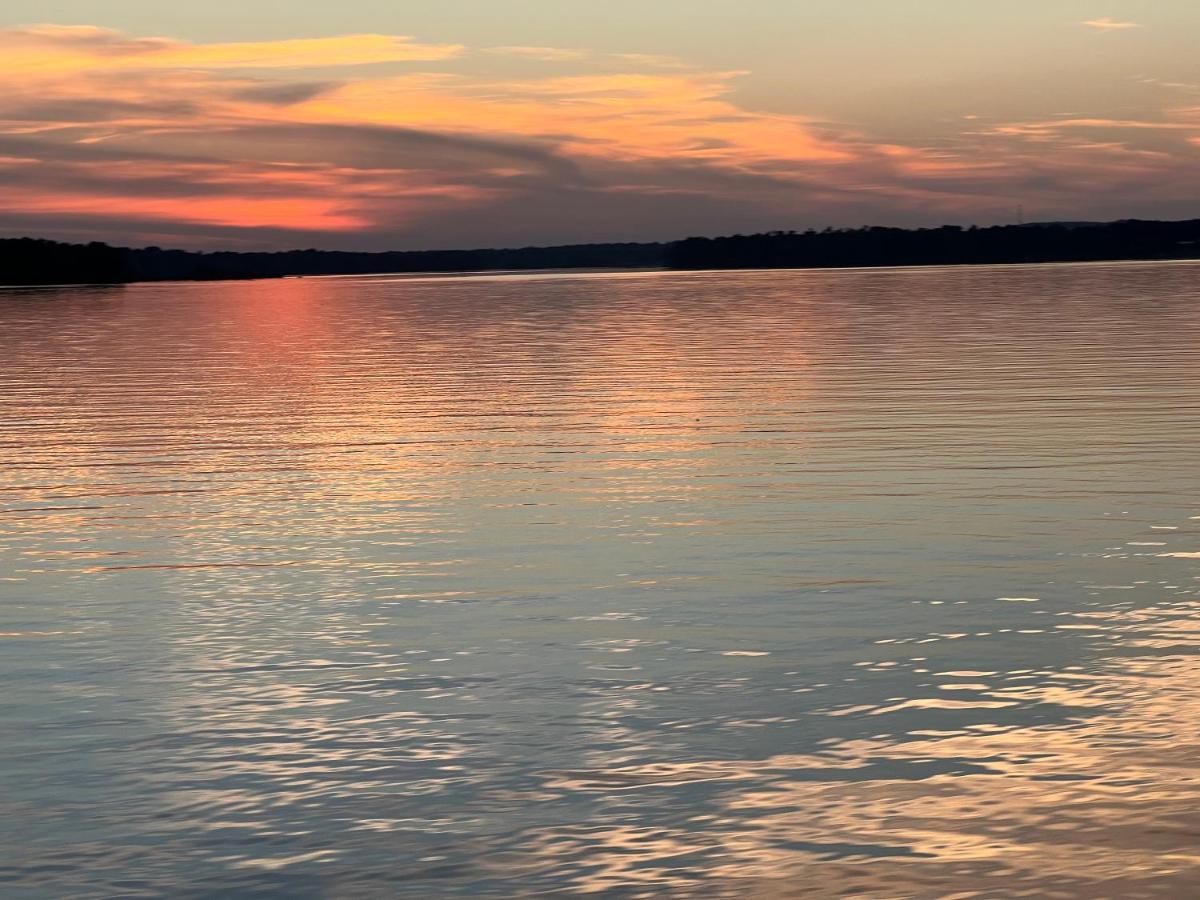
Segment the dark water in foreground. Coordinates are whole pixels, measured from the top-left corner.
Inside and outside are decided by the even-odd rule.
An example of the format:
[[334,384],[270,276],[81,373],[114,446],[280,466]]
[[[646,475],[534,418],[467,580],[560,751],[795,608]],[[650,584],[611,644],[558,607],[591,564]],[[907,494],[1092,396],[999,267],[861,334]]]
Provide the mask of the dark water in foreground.
[[0,894],[6,897],[197,896],[384,897],[568,895],[810,897],[1187,896],[1200,884],[1200,264],[416,279],[373,278],[0,291]]

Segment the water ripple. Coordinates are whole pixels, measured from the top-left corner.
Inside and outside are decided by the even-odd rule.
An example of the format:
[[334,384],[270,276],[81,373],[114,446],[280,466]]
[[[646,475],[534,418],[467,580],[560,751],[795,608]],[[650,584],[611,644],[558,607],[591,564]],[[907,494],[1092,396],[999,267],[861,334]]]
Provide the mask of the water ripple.
[[1200,435],[1200,266],[1186,263],[865,271],[318,279],[0,292],[0,666],[6,739],[0,747],[0,892],[8,896],[446,896],[793,897],[1190,896],[1198,879],[1200,538],[1195,451]]

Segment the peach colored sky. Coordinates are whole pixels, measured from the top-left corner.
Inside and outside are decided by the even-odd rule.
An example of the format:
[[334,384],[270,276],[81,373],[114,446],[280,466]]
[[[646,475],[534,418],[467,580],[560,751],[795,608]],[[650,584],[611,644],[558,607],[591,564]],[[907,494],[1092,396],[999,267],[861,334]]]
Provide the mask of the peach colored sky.
[[275,17],[267,5],[211,0],[203,14],[156,20],[156,7],[128,0],[64,3],[60,23],[36,24],[34,9],[17,0],[0,18],[0,181],[5,199],[2,233],[198,247],[420,248],[674,238],[690,234],[833,225],[1010,222],[1019,203],[1030,218],[1200,217],[1200,66],[1193,60],[1200,10],[1192,3],[1009,3],[1001,14],[942,0],[834,5],[821,0],[641,4],[616,0],[603,12],[530,0],[470,5],[461,0],[381,6],[365,0],[345,0],[336,16],[300,4]]

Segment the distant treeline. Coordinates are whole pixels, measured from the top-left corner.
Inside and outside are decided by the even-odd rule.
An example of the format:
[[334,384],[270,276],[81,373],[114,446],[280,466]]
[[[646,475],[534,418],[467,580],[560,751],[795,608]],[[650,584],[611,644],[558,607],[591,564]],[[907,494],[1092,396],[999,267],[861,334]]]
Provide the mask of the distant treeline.
[[860,267],[1003,263],[1027,263],[1137,259],[1200,258],[1200,220],[1172,222],[1126,220],[1110,223],[1054,223],[965,228],[954,226],[913,230],[881,227],[800,232],[788,231],[714,238],[689,238],[669,246],[666,264],[681,269]]
[[598,268],[638,268],[662,266],[667,245],[655,243],[618,243],[528,248],[437,251],[356,252],[301,250],[278,252],[199,252],[156,248],[129,249],[95,242],[83,246],[38,239],[0,239],[0,284],[16,285],[267,278],[302,275],[361,274],[404,272],[456,272],[515,269]]
[[356,252],[305,250],[278,252],[200,252],[149,248],[129,249],[96,242],[80,245],[28,238],[0,240],[0,284],[111,283],[138,281],[237,279],[313,275],[577,268],[637,268],[663,266],[680,269],[853,267],[912,265],[1051,262],[1138,259],[1200,258],[1200,220],[1170,222],[1128,220],[1110,223],[1056,223],[964,228],[956,226],[913,230],[877,227],[802,232],[786,231],[715,238],[690,238],[674,243],[611,243],[529,248],[436,251]]

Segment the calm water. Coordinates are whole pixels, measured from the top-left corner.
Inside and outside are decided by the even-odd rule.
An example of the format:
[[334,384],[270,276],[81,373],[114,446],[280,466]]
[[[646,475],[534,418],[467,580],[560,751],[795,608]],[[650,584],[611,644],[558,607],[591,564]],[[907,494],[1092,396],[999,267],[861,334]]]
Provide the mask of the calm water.
[[0,894],[6,897],[208,896],[387,897],[570,895],[744,897],[1187,896],[1200,885],[1200,264],[1136,264],[925,270],[341,279],[0,291]]

